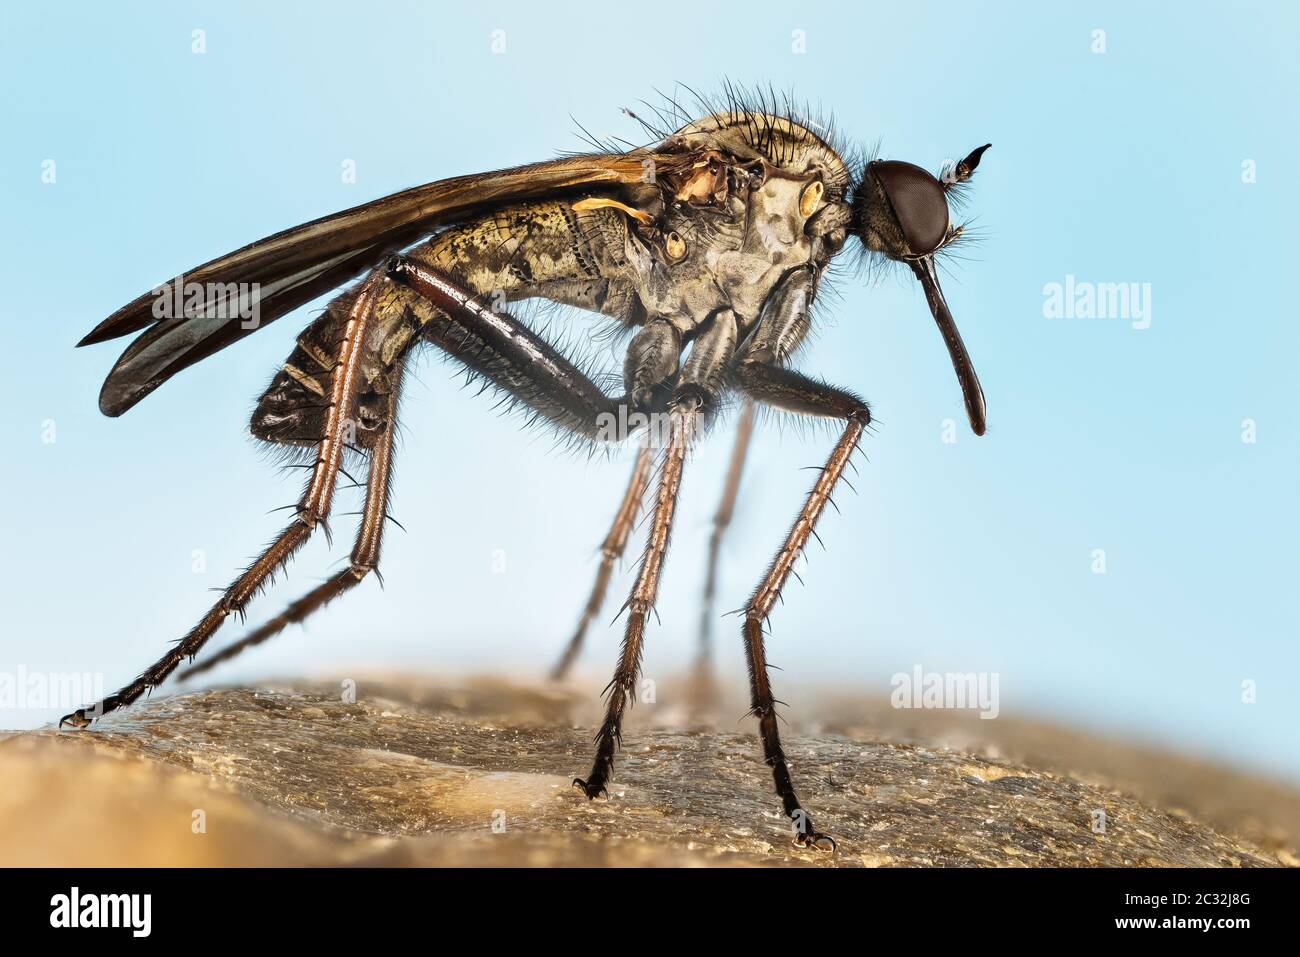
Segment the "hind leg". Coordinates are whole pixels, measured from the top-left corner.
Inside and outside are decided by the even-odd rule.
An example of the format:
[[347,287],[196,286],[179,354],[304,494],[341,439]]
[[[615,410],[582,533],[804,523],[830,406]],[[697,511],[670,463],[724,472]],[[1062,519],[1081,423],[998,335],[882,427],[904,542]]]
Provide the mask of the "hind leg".
[[187,656],[192,658],[232,612],[241,612],[276,570],[284,565],[328,514],[340,464],[346,420],[343,409],[351,409],[357,399],[360,359],[378,293],[386,279],[408,287],[437,307],[423,329],[425,338],[561,429],[596,440],[611,416],[615,422],[627,400],[608,396],[564,356],[516,319],[488,308],[456,281],[426,266],[398,256],[387,265],[387,274],[376,273],[364,283],[350,310],[329,376],[330,386],[324,438],[317,444],[317,458],[294,521],[229,588],[218,602],[183,639],[129,685],[91,707],[80,709],[60,721],[83,727],[99,716],[138,699],[144,692],[162,683]]
[[142,694],[164,682],[186,656],[192,658],[232,613],[240,613],[277,570],[283,567],[329,514],[343,450],[347,418],[355,402],[364,343],[373,315],[382,275],[377,273],[364,283],[350,311],[336,351],[337,360],[331,373],[324,432],[316,447],[316,456],[307,485],[297,505],[295,519],[229,587],[218,601],[185,636],[129,684],[90,707],[79,709],[59,721],[83,728],[94,719],[137,700]]
[[387,519],[392,476],[393,448],[403,360],[399,360],[392,376],[393,386],[386,400],[385,423],[369,456],[366,496],[361,519],[348,567],[341,571],[289,605],[285,610],[230,646],[204,661],[181,672],[178,679],[183,681],[206,671],[277,635],[290,624],[304,621],[307,617],[361,582],[373,571],[377,576],[383,530]]

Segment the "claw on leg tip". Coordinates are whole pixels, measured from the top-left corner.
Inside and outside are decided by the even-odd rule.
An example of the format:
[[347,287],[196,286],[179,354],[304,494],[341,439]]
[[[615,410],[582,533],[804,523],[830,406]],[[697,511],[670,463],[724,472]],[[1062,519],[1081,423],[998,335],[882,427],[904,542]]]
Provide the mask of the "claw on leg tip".
[[590,787],[584,779],[576,778],[572,781],[572,786],[582,791],[589,800],[593,800],[601,795],[608,796],[608,791],[603,785],[594,790]]

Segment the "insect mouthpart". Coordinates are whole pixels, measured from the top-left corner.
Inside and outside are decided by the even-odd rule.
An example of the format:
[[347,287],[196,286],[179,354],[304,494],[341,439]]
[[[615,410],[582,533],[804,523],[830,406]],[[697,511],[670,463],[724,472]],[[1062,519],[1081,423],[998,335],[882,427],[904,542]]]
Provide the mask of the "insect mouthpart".
[[960,234],[961,228],[952,226],[947,192],[969,180],[989,144],[975,150],[937,177],[915,164],[893,160],[874,160],[867,165],[853,195],[853,230],[866,249],[896,261],[907,263],[922,285],[926,298],[946,345],[958,379],[972,431],[981,436],[986,429],[986,406],[980,383],[939,284],[934,256]]

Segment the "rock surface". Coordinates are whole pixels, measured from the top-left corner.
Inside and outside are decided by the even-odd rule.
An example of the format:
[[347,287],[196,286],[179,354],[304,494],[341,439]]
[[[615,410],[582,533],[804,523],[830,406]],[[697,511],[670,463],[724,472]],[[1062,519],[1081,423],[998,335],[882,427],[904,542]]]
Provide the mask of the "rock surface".
[[[681,716],[638,707],[607,799],[588,803],[569,783],[588,770],[596,709],[588,695],[484,680],[448,685],[378,678],[359,682],[355,703],[342,700],[337,683],[222,689],[166,697],[108,716],[90,732],[25,731],[0,740],[0,864],[118,865],[411,864],[459,865],[1128,866],[1273,866],[1296,864],[1296,794],[1282,785],[1180,758],[1123,758],[1124,749],[1040,725],[1004,725],[1002,742],[959,740],[986,725],[905,727],[896,713],[816,698],[819,723],[786,729],[793,774],[817,825],[840,843],[835,856],[794,848],[749,721],[717,729],[681,730]],[[1093,832],[1096,811],[1105,811],[1105,833]],[[1054,760],[1032,760],[1035,740]]]

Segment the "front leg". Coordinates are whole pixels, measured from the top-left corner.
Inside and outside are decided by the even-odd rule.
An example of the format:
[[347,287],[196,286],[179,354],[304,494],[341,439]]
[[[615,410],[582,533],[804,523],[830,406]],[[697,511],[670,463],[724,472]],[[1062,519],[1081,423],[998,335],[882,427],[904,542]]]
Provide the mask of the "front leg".
[[800,414],[844,419],[845,428],[766,574],[745,606],[743,630],[751,688],[751,713],[758,718],[766,763],[770,766],[786,814],[792,819],[796,844],[834,850],[834,840],[818,832],[795,793],[780,739],[764,644],[765,623],[844,470],[871,416],[867,404],[852,394],[779,367],[755,363],[742,363],[735,374],[739,387],[754,400]]
[[784,363],[806,335],[809,325],[809,311],[821,276],[816,268],[802,268],[789,274],[764,308],[763,318],[732,375],[736,387],[751,399],[795,414],[842,419],[846,426],[767,573],[745,605],[743,631],[751,688],[751,713],[758,718],[766,763],[770,766],[786,814],[792,819],[797,844],[834,850],[834,840],[816,831],[794,790],[781,743],[764,644],[764,625],[861,437],[871,419],[868,405],[857,396],[785,368]]

